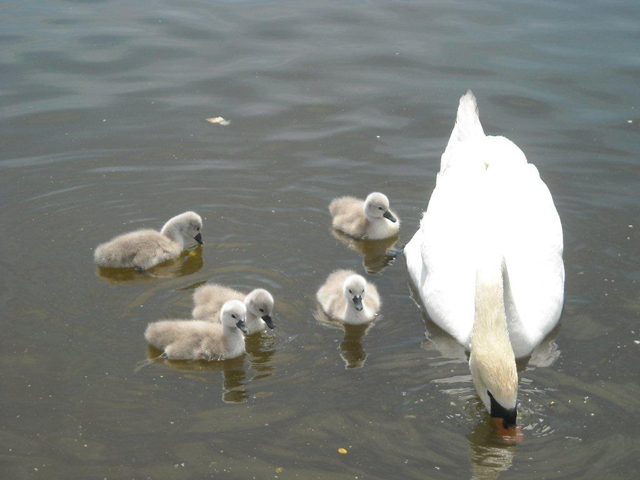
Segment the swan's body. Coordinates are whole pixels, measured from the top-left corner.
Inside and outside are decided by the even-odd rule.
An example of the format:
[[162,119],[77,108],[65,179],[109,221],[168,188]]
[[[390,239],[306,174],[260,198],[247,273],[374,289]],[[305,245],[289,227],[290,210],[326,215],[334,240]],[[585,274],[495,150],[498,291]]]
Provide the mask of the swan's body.
[[381,302],[375,285],[369,282],[351,270],[338,270],[329,275],[326,281],[317,293],[317,299],[325,313],[330,317],[347,324],[361,324],[371,322],[378,313]]
[[270,293],[263,289],[256,289],[248,294],[243,293],[225,286],[216,284],[206,284],[197,288],[193,294],[194,308],[192,312],[193,318],[205,320],[216,323],[220,323],[220,314],[223,304],[230,300],[238,300],[244,302],[247,310],[246,326],[249,334],[259,332],[274,326],[271,316],[273,312],[274,300]]
[[203,360],[207,361],[228,359],[237,357],[245,353],[245,346],[244,337],[240,330],[247,328],[243,325],[247,310],[242,301],[227,301],[222,310],[222,323],[215,323],[199,320],[168,320],[160,321],[149,324],[145,332],[145,337],[148,342],[162,351],[167,358],[174,360]]
[[373,191],[364,201],[353,197],[342,197],[336,198],[329,204],[329,210],[333,218],[332,223],[333,228],[355,238],[376,240],[396,236],[399,230],[400,221],[390,209],[388,197],[380,193]]
[[194,240],[202,245],[202,237],[200,231],[202,227],[202,218],[194,212],[185,212],[169,220],[164,226],[160,232],[153,230],[141,230],[128,233],[118,236],[109,241],[98,246],[95,250],[94,255],[95,263],[102,267],[115,268],[134,268],[139,271],[143,271],[170,259],[177,258],[184,249]]
[[[475,98],[469,91],[460,101],[456,124],[442,159],[436,185],[418,231],[405,249],[409,273],[432,320],[471,351],[470,365],[478,391],[488,410],[492,404],[485,387],[489,384],[498,391],[491,392],[495,398],[502,397],[502,408],[514,408],[517,389],[515,358],[527,357],[559,321],[562,308],[564,291],[563,239],[561,223],[550,193],[534,165],[528,164],[525,155],[515,144],[503,137],[485,136],[478,116]],[[497,378],[483,381],[482,376],[494,377],[490,370],[498,365],[502,372]]]

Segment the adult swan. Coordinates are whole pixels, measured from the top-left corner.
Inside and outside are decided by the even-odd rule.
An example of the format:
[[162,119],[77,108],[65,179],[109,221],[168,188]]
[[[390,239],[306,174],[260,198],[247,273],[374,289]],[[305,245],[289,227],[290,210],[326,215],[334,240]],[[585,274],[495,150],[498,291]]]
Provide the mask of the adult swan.
[[518,380],[515,359],[528,356],[558,322],[561,314],[564,292],[563,237],[561,223],[551,195],[534,165],[528,164],[525,155],[514,143],[503,137],[485,135],[479,119],[475,97],[470,91],[460,99],[455,126],[443,155],[434,190],[419,229],[405,249],[409,274],[431,319],[470,351],[469,365],[477,392],[492,417],[501,419],[504,428],[516,425]]

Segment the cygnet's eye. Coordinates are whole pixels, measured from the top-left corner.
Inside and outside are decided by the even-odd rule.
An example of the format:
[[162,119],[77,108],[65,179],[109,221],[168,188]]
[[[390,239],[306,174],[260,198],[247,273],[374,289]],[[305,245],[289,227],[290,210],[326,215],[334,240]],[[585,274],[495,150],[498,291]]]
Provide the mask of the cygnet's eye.
[[261,313],[262,311],[264,314],[264,309],[261,308],[259,309]]
[[353,294],[352,290],[349,290],[349,293],[352,294]]
[[383,208],[381,207],[377,207],[380,209],[378,210],[383,210]]
[[235,319],[237,318],[235,314],[232,314],[232,318]]

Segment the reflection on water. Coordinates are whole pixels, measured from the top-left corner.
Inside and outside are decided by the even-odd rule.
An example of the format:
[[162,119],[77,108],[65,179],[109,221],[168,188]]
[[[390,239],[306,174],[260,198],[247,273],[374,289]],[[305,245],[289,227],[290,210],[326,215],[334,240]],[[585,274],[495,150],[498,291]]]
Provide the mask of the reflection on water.
[[353,369],[363,367],[367,358],[367,353],[362,344],[363,337],[367,334],[368,330],[372,327],[374,322],[361,325],[349,325],[328,317],[319,305],[314,315],[319,324],[332,329],[340,330],[344,332],[344,336],[343,340],[340,344],[341,351],[340,356],[344,360],[346,369]]
[[344,325],[344,338],[340,345],[342,351],[341,356],[345,363],[346,368],[363,368],[367,355],[362,344],[362,339],[372,324],[367,324],[365,325]]
[[[148,366],[152,364],[161,365],[176,371],[194,374],[205,374],[217,372],[223,372],[222,400],[229,403],[242,403],[248,401],[249,395],[246,384],[267,378],[275,373],[275,366],[271,365],[270,361],[276,351],[277,339],[263,332],[244,337],[247,354],[236,358],[219,361],[196,361],[170,360],[163,356],[163,352],[151,345],[147,345],[147,360],[142,366]],[[186,375],[189,378],[201,381],[210,381],[209,377]],[[255,375],[247,379],[249,369],[255,371]],[[247,358],[249,366],[245,366]]]
[[146,282],[158,278],[174,278],[192,274],[200,270],[204,264],[202,254],[202,246],[199,245],[193,249],[183,252],[178,259],[169,260],[146,271],[139,273],[134,268],[108,268],[97,266],[99,276],[103,278],[110,283]]
[[492,480],[497,478],[502,473],[507,471],[512,465],[517,450],[516,446],[507,444],[500,438],[494,425],[487,419],[482,419],[477,422],[475,427],[466,437],[469,444],[469,457],[471,464],[471,478],[474,480]]
[[272,358],[276,352],[276,348],[277,340],[275,336],[263,331],[245,337],[245,342],[246,350],[248,354],[251,367],[256,373],[250,380],[255,381],[263,379],[272,375],[275,373],[275,366],[270,363]]
[[246,402],[248,398],[248,393],[245,387],[247,382],[247,372],[245,366],[245,360],[244,356],[220,361],[213,361],[209,362],[201,361],[170,360],[162,356],[162,351],[148,344],[147,349],[147,362],[163,366],[179,372],[188,373],[187,378],[205,382],[212,381],[207,377],[192,374],[213,373],[222,372],[223,378],[222,400],[226,402],[235,403],[239,403]]
[[356,239],[341,232],[332,228],[330,230],[333,236],[350,249],[357,252],[363,256],[363,264],[368,274],[381,274],[389,266],[393,264],[396,256],[388,255],[387,250],[394,247],[398,239],[398,235],[386,239],[376,240],[366,240]]

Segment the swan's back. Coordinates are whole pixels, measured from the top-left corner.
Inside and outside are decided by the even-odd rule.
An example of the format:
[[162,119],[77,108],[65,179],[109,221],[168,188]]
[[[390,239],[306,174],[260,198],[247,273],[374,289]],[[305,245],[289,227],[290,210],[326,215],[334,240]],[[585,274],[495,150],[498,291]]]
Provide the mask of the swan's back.
[[564,267],[562,261],[562,231],[560,221],[548,188],[540,178],[536,167],[527,163],[525,155],[515,144],[503,137],[485,136],[479,121],[474,96],[470,92],[461,99],[456,126],[443,157],[437,183],[419,229],[405,250],[410,274],[430,317],[468,349],[475,312],[475,286],[477,265],[489,249],[502,257],[505,288],[505,306],[511,342],[517,357],[527,356],[559,320],[563,301]]

